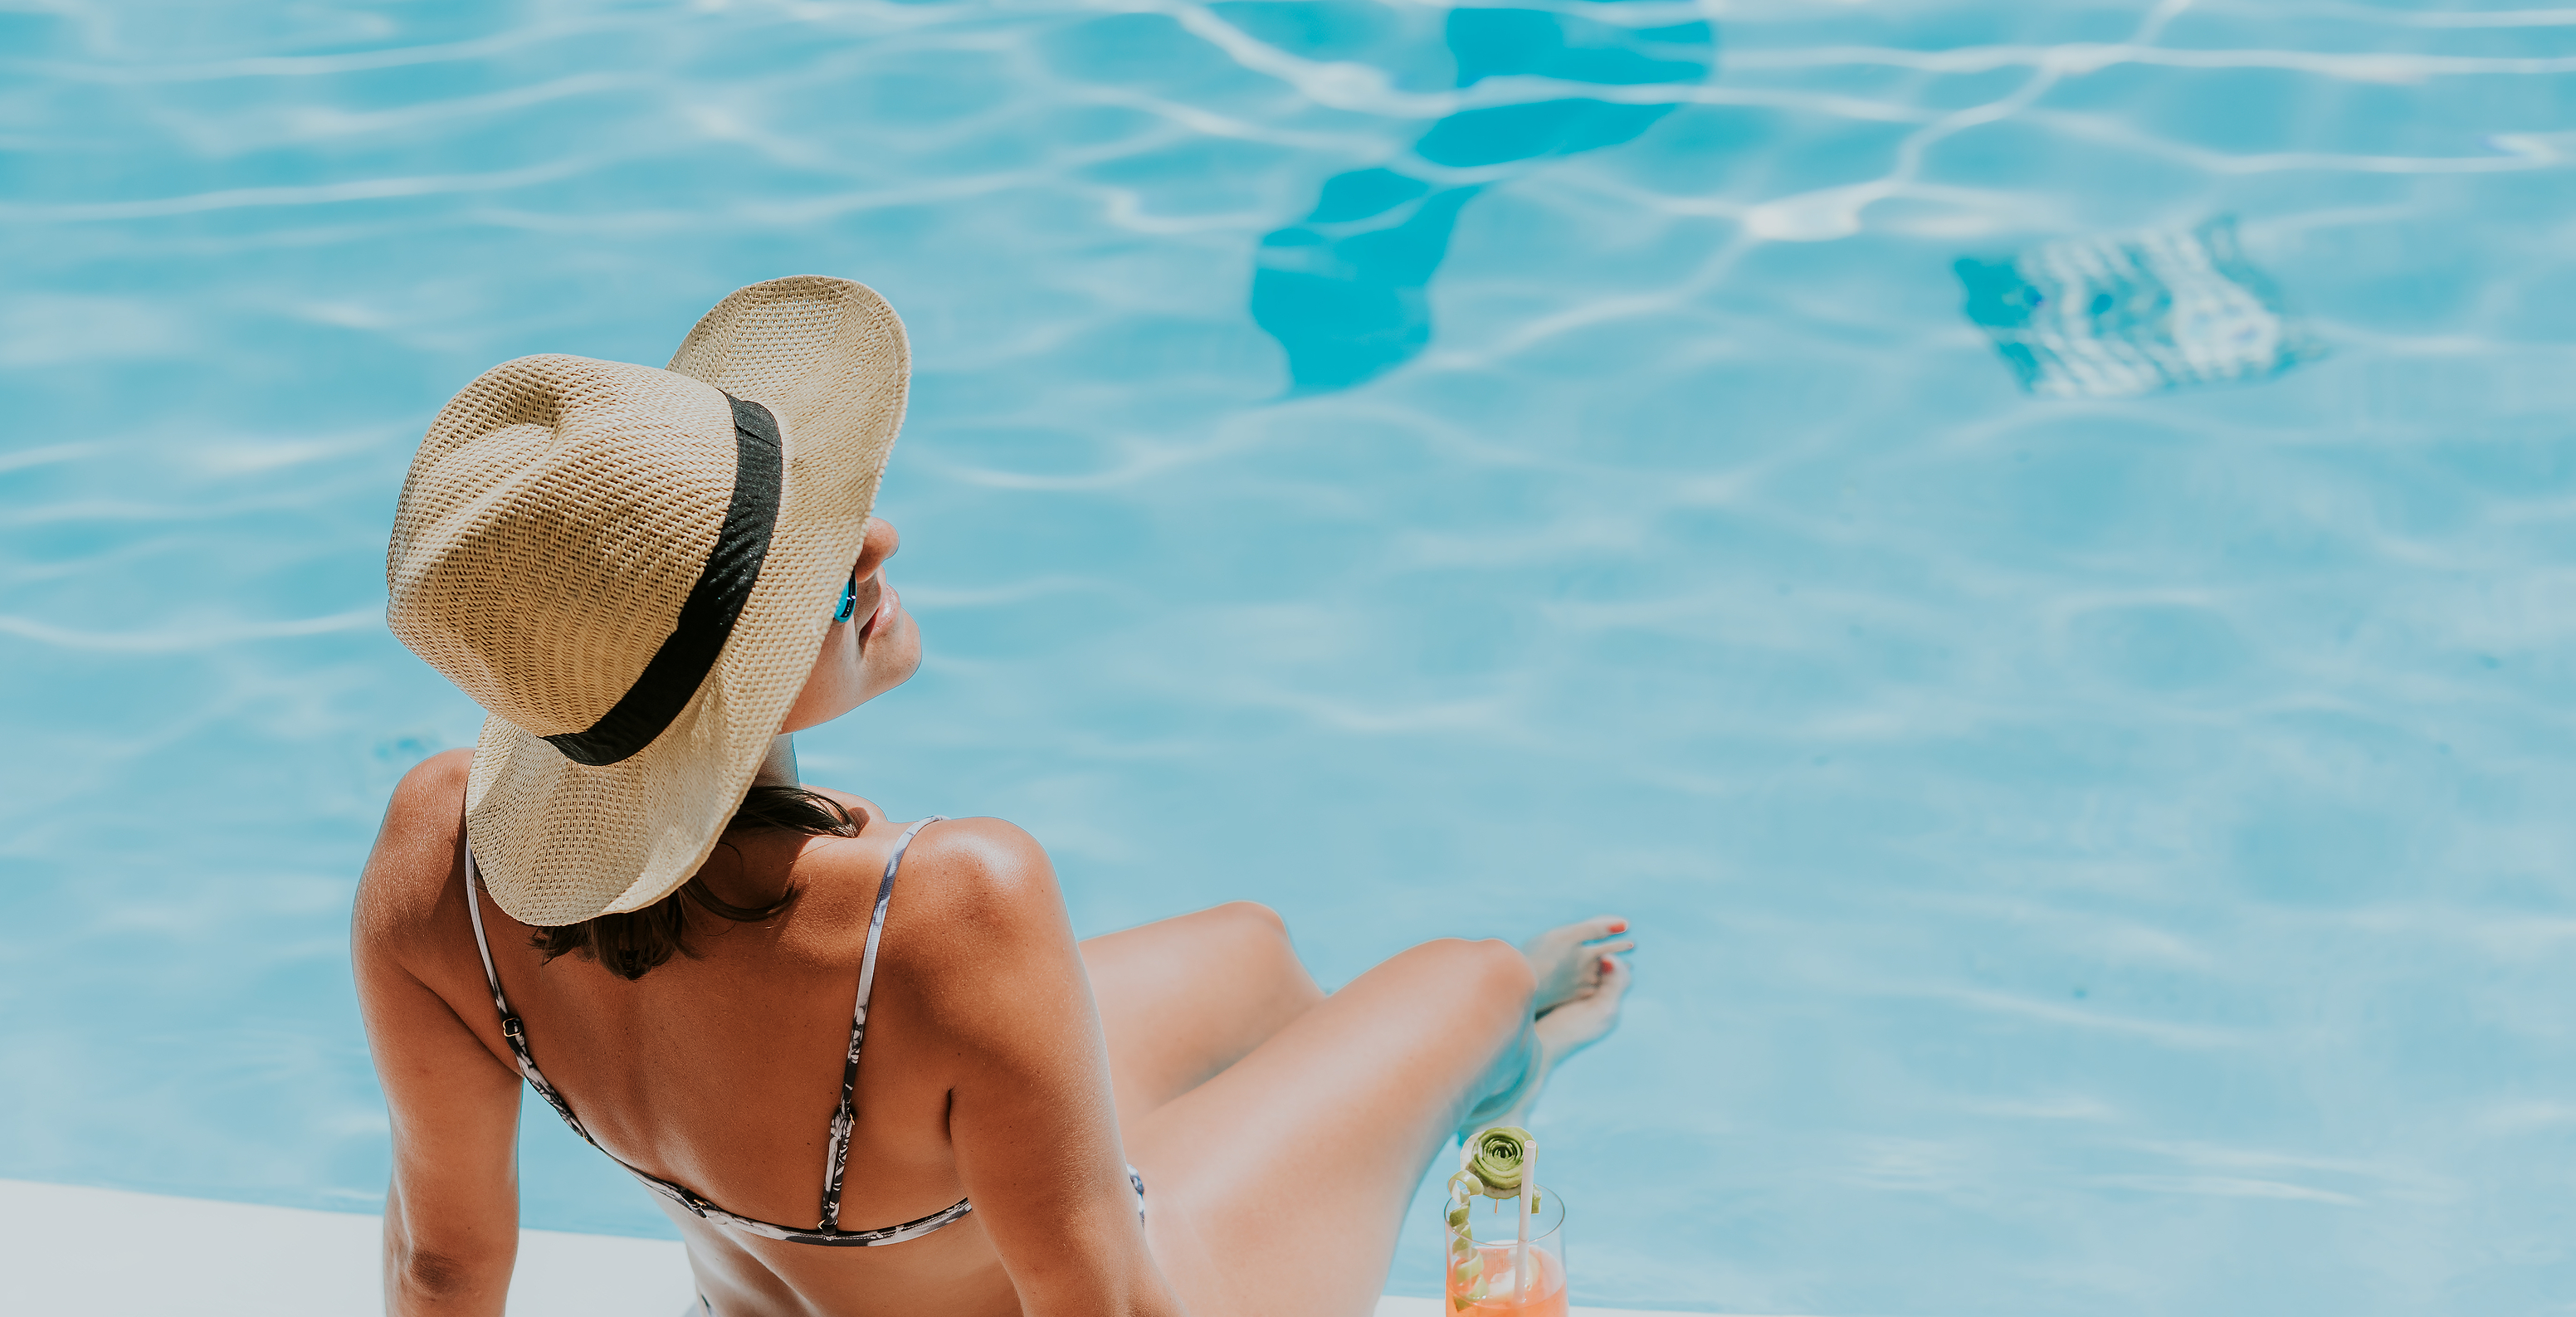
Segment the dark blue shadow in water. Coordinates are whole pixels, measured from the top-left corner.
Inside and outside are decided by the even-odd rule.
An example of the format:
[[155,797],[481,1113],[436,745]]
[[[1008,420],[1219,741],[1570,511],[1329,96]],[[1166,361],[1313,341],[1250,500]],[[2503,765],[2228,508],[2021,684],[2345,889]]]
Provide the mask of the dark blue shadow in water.
[[2323,355],[2325,349],[2287,309],[2271,280],[2248,260],[2239,244],[2233,217],[2220,217],[2192,228],[2064,239],[2031,248],[2006,261],[1960,258],[1953,267],[1965,291],[1965,315],[1988,334],[2026,392],[2043,397],[2082,398],[2129,397],[2189,386],[2266,379]]
[[[1395,170],[1373,167],[1328,179],[1306,220],[1266,235],[1259,250],[1251,297],[1252,317],[1288,351],[1292,394],[1331,391],[1364,382],[1416,356],[1432,335],[1426,286],[1443,258],[1458,214],[1484,185],[1443,188]],[[1609,86],[1695,81],[1713,67],[1716,37],[1705,22],[1636,30],[1569,15],[1510,9],[1458,9],[1449,14],[1445,31],[1461,88],[1494,76],[1537,76]],[[1670,103],[1626,104],[1580,98],[1463,111],[1436,122],[1413,148],[1419,160],[1452,168],[1483,168],[1597,149],[1634,139],[1673,108]]]

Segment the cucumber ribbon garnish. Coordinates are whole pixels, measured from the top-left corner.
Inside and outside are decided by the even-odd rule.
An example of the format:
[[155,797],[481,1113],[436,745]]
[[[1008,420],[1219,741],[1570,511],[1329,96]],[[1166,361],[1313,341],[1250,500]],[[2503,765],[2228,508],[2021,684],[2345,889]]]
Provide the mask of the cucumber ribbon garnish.
[[[1450,1290],[1452,1309],[1460,1311],[1489,1296],[1490,1284],[1469,1223],[1469,1207],[1478,1196],[1499,1200],[1521,1199],[1525,1174],[1534,1158],[1535,1143],[1528,1130],[1499,1125],[1474,1135],[1465,1168],[1450,1178],[1447,1188],[1451,1203],[1448,1211]],[[1540,1199],[1535,1183],[1529,1185],[1527,1212],[1535,1214]]]

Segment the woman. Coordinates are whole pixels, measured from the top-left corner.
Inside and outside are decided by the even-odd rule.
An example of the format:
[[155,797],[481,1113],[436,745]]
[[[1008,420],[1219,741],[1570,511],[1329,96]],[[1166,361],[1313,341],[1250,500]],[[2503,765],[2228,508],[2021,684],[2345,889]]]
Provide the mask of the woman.
[[868,1314],[1367,1313],[1416,1183],[1451,1131],[1525,1110],[1550,1064],[1609,1031],[1627,982],[1620,920],[1594,919],[1512,946],[1445,939],[1408,950],[1327,997],[1300,966],[1275,915],[1243,902],[1077,943],[1043,850],[996,819],[894,821],[863,797],[799,786],[788,738],[902,683],[919,664],[919,632],[883,576],[895,529],[867,515],[902,412],[908,362],[900,324],[875,293],[847,281],[801,277],[741,289],[700,321],[666,371],[566,357],[525,358],[488,371],[440,412],[406,481],[388,566],[395,632],[491,712],[478,747],[429,759],[398,787],[360,887],[352,943],[366,1025],[392,1116],[395,1168],[386,1208],[386,1306],[395,1315],[500,1313],[518,1237],[514,1149],[522,1077],[657,1194],[686,1240],[703,1311],[725,1317]]

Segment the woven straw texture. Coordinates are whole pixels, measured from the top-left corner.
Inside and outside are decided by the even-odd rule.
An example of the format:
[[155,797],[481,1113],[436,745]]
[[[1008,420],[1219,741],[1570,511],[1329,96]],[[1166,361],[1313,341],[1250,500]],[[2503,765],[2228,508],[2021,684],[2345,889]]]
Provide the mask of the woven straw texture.
[[[902,419],[910,363],[901,321],[875,292],[851,281],[805,276],[752,285],[724,299],[688,335],[666,370],[565,356],[526,357],[491,369],[452,399],[432,424],[404,485],[388,560],[389,621],[399,638],[488,710],[467,791],[467,835],[496,902],[519,921],[548,927],[651,904],[698,870],[742,797],[818,654]],[[643,750],[615,764],[582,766],[540,738],[590,727],[623,696],[670,633],[714,543],[731,495],[737,450],[727,392],[771,409],[786,445],[779,513],[758,578],[716,662],[686,708]]]

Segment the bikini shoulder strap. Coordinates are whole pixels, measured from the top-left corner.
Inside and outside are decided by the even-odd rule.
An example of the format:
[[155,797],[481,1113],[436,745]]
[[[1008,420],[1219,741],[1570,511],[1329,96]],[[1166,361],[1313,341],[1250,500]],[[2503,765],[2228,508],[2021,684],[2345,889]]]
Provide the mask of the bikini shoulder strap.
[[930,823],[944,821],[945,816],[932,815],[915,822],[903,831],[889,854],[876,896],[865,940],[849,1042],[838,1104],[831,1124],[820,1230],[836,1231],[849,1144],[855,1119],[855,1084],[882,935],[899,866],[914,837]]
[[479,869],[469,843],[464,847],[466,901],[479,955],[496,1010],[502,1018],[505,1035],[516,1036],[519,1032],[517,1019],[506,1000],[491,953],[484,924],[480,914],[480,880]]
[[524,1078],[578,1136],[595,1147],[600,1146],[538,1068],[526,1039],[524,1025],[508,1003],[499,980],[480,911],[480,873],[469,843],[465,848],[465,895],[474,936],[493,1002],[500,1017],[502,1031]]

